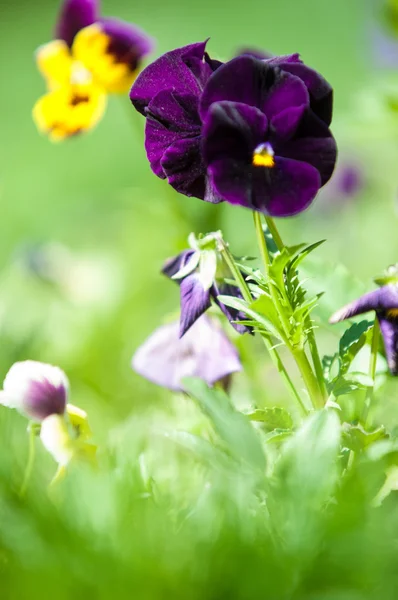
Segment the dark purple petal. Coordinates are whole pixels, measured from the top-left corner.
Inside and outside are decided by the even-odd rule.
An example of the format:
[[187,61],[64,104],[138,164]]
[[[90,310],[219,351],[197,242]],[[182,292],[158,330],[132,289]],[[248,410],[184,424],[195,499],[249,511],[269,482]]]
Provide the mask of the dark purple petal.
[[212,103],[226,100],[245,104],[259,108],[270,119],[287,108],[294,106],[309,106],[309,94],[303,82],[298,78],[270,65],[266,61],[262,61],[251,56],[246,55],[235,58],[223,65],[212,74],[207,83],[200,102],[200,114],[203,121]]
[[246,162],[249,166],[252,162],[253,152],[258,145],[266,139],[268,123],[266,116],[259,109],[240,103],[223,101],[213,105],[208,114],[203,130],[203,153],[206,164],[210,164],[214,161],[225,157]]
[[[180,271],[187,264],[194,254],[194,250],[184,250],[178,255],[167,260],[164,264],[162,268],[162,273],[171,279],[174,275]],[[179,280],[175,280],[175,281],[179,283]]]
[[337,146],[333,137],[317,138],[309,138],[303,138],[295,139],[284,143],[280,150],[280,155],[286,158],[307,162],[319,171],[321,178],[321,185],[324,185],[330,178],[334,170],[337,156]]
[[248,55],[256,58],[262,60],[269,59],[273,57],[271,53],[252,48],[242,48],[236,52],[236,56]]
[[225,200],[231,203],[247,207],[275,217],[291,216],[299,213],[306,209],[315,197],[320,187],[320,176],[318,171],[312,166],[306,163],[288,159],[275,157],[275,167],[271,168],[249,166],[241,161],[224,159],[213,162],[208,168],[216,192]]
[[67,392],[64,385],[54,386],[47,378],[40,381],[34,379],[29,385],[24,402],[23,408],[25,413],[35,420],[41,421],[52,414],[58,414],[62,415],[65,411],[66,405],[66,396]]
[[61,10],[55,31],[55,38],[63,40],[71,47],[75,36],[82,29],[96,22],[98,17],[99,2],[96,0],[65,0],[62,6]]
[[277,139],[279,144],[280,143],[290,139],[294,135],[298,128],[305,112],[307,110],[305,105],[301,105],[287,108],[278,114],[272,119],[271,124],[272,133],[269,140],[272,142],[273,138]]
[[193,147],[199,152],[198,162],[201,163],[200,153],[198,147],[199,143],[200,125],[196,109],[197,101],[195,97],[190,95],[181,95],[173,93],[169,91],[161,91],[148,106],[148,113],[146,122],[145,139],[145,146],[147,153],[148,159],[155,174],[163,178],[166,176],[161,165],[161,161],[166,150],[176,142],[182,138],[191,138]]
[[398,309],[398,287],[394,285],[386,285],[378,289],[368,293],[362,296],[358,299],[348,304],[332,315],[330,319],[330,323],[336,323],[373,310],[376,311],[382,311],[392,309]]
[[[145,68],[138,77],[133,86],[130,93],[130,98],[135,108],[140,112],[145,115],[145,109],[153,98],[162,90],[169,90],[175,93],[189,95],[199,95],[202,87],[202,81],[197,79],[197,64],[194,59],[202,61],[205,53],[206,42],[192,44],[172,51],[165,54]],[[188,65],[195,63],[194,73]],[[200,79],[204,74],[199,74]]]
[[389,369],[392,375],[398,375],[398,318],[388,318],[384,312],[377,315],[384,343],[387,361]]
[[247,320],[246,314],[236,309],[228,307],[219,300],[217,296],[222,295],[231,296],[237,298],[242,299],[242,295],[238,287],[227,283],[221,283],[220,285],[215,282],[212,287],[211,294],[216,303],[234,328],[239,334],[252,333],[253,331],[251,327],[238,323],[234,323],[234,321],[243,321]]
[[151,52],[154,47],[154,43],[152,39],[140,29],[126,22],[112,18],[101,18],[98,21],[105,34],[110,37],[110,43],[108,49],[108,53],[112,54],[117,62],[125,63],[130,67],[131,71],[135,71],[142,57]]
[[199,277],[195,272],[180,281],[180,300],[181,304],[180,327],[180,336],[182,337],[193,324],[210,306],[210,291],[204,289]]
[[333,90],[329,83],[316,71],[310,68],[301,61],[298,54],[293,55],[274,57],[267,62],[277,66],[282,70],[300,78],[304,83],[310,94],[310,105],[315,114],[323,120],[328,126],[332,120],[333,102]]
[[212,385],[234,373],[242,369],[237,351],[218,324],[205,316],[201,316],[183,338],[179,338],[179,324],[176,322],[165,325],[156,330],[135,353],[132,363],[133,369],[142,376],[156,384],[174,391],[183,391],[182,380],[186,377],[198,377],[206,381],[208,385]]
[[[165,151],[161,159],[161,167],[170,185],[179,192],[189,197],[195,197],[207,200],[206,193],[206,169],[202,160],[201,147],[201,138],[198,136],[194,138],[183,138],[176,141]],[[210,195],[210,201],[217,202],[222,201]]]

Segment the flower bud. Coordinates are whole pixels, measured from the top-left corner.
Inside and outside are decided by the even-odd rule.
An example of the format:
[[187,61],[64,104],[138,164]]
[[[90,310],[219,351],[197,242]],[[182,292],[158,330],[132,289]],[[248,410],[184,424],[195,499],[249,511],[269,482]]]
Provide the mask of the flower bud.
[[38,421],[42,421],[51,415],[63,415],[65,411],[69,385],[66,375],[60,368],[44,363],[28,360],[15,363],[8,372],[4,381],[3,389],[0,393],[0,404],[17,410],[31,419]]

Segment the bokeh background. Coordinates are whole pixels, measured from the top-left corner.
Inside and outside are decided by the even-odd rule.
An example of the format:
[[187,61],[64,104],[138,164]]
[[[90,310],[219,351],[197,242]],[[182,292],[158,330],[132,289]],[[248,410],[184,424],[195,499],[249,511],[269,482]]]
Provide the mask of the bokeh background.
[[[60,3],[53,0],[18,0],[1,4],[0,119],[0,380],[14,361],[30,358],[60,365],[70,377],[72,401],[87,410],[99,445],[127,438],[133,455],[156,424],[172,421],[182,427],[198,418],[184,398],[176,398],[135,375],[129,366],[134,351],[156,327],[178,312],[178,288],[158,273],[164,260],[184,247],[188,234],[222,229],[235,254],[256,254],[250,211],[225,205],[213,206],[177,195],[151,173],[143,147],[143,119],[132,108],[127,97],[111,97],[105,118],[92,133],[56,145],[39,135],[32,120],[31,109],[45,88],[34,62],[34,49],[50,40]],[[350,284],[337,291],[332,279],[338,267],[357,290],[371,289],[373,276],[398,259],[398,53],[394,64],[394,41],[388,42],[381,2],[358,0],[295,0],[227,2],[221,0],[129,2],[125,0],[103,0],[102,13],[134,22],[156,39],[156,56],[172,48],[210,37],[208,50],[213,57],[227,59],[248,46],[278,54],[299,52],[306,63],[323,73],[335,89],[335,114],[333,128],[341,152],[337,174],[306,214],[280,222],[281,235],[291,244],[328,239],[318,252],[322,266],[316,289],[331,292],[326,311],[352,298]],[[263,403],[283,401],[284,391],[262,350],[255,358],[250,354],[253,340],[238,340],[252,384],[246,382],[244,374],[237,377],[238,402],[249,404],[260,389]],[[1,410],[0,452],[12,483],[21,480],[26,454],[25,420],[10,411]],[[27,568],[29,551],[20,555],[23,539],[31,540],[30,551],[34,554],[39,546],[26,523],[14,514],[7,541],[23,567]],[[339,178],[346,167],[353,168],[360,182],[354,193],[343,194]],[[45,532],[64,527],[63,536],[70,530],[58,515],[46,518],[34,503]],[[38,470],[44,486],[55,468],[51,458],[41,455]],[[338,338],[321,329],[323,350],[331,351]],[[163,465],[164,478],[173,478],[172,458]],[[19,600],[28,591],[22,586],[9,588]],[[0,508],[2,523],[12,514]],[[91,488],[89,496],[92,503],[97,492]],[[51,590],[60,572],[57,565]],[[386,395],[396,396],[396,385]],[[39,585],[31,573],[30,585]],[[51,556],[42,549],[45,560]]]

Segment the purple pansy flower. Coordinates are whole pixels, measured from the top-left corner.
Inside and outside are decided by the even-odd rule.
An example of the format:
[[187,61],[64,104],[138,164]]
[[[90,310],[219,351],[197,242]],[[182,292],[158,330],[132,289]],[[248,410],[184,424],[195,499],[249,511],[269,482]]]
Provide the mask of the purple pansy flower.
[[213,320],[203,314],[194,324],[186,335],[181,339],[179,335],[179,322],[173,322],[158,328],[144,343],[136,352],[132,361],[132,367],[137,373],[156,384],[174,391],[183,391],[182,380],[186,377],[199,377],[211,386],[220,381],[227,383],[230,375],[241,370],[242,366],[236,349],[219,325]]
[[221,63],[211,60],[205,50],[206,42],[190,45],[167,53],[145,68],[137,79],[131,90],[130,97],[134,107],[146,117],[145,146],[152,170],[159,178],[167,178],[168,182],[178,191],[188,196],[194,196],[213,203],[221,201],[213,192],[208,180],[201,150],[201,120],[199,114],[199,100],[206,82]]
[[338,311],[331,317],[330,322],[335,323],[345,320],[370,311],[375,311],[379,322],[382,335],[384,342],[387,360],[391,374],[398,375],[398,283],[389,283],[376,290],[368,293],[356,300],[348,304]]
[[193,250],[189,249],[166,261],[162,271],[165,275],[179,283],[181,308],[180,321],[180,336],[182,337],[195,322],[211,305],[211,298],[219,307],[237,332],[241,334],[252,331],[250,327],[234,322],[247,320],[246,315],[241,311],[228,307],[219,300],[219,296],[224,295],[242,298],[241,292],[237,286],[225,282],[225,278],[232,277],[218,255],[217,251],[207,249],[203,250]]
[[146,149],[152,169],[159,177],[167,178],[170,184],[181,193],[213,202],[224,200],[275,216],[287,216],[301,212],[311,203],[319,189],[328,181],[333,171],[336,158],[336,145],[329,128],[331,120],[333,96],[331,87],[317,72],[304,65],[297,54],[263,59],[247,54],[239,56],[224,64],[211,60],[205,52],[205,43],[198,43],[167,53],[144,70],[133,85],[130,96],[134,107],[147,117],[146,128]]
[[42,421],[51,415],[63,415],[66,407],[69,385],[68,380],[64,372],[58,367],[34,361],[29,360],[15,363],[8,372],[4,381],[3,389],[0,393],[0,404],[16,409],[30,418],[37,421]]

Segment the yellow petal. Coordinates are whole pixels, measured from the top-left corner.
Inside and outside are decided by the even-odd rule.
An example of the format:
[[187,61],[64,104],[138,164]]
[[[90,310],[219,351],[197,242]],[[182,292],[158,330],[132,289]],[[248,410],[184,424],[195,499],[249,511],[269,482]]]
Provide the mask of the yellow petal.
[[66,412],[69,418],[70,423],[72,426],[77,438],[83,441],[88,439],[92,436],[92,432],[89,424],[88,419],[87,413],[83,410],[71,404],[67,404]]
[[63,415],[53,414],[44,419],[41,425],[40,439],[46,449],[60,466],[65,466],[70,462],[74,455],[75,451],[75,447],[74,442],[71,438],[68,427]]
[[52,141],[60,141],[72,136],[92,129],[103,116],[106,106],[106,96],[101,89],[93,85],[75,84],[58,88],[39,99],[33,109],[33,118],[39,130],[48,135]]
[[99,24],[94,24],[79,31],[74,40],[72,51],[73,57],[82,64],[92,75],[95,82],[109,93],[124,93],[129,91],[136,77],[137,73],[132,71],[126,63],[118,62],[113,54],[108,52],[109,47],[112,39],[104,33]]
[[55,40],[38,48],[36,55],[36,61],[40,71],[47,81],[48,88],[53,89],[60,85],[64,85],[68,83],[71,77],[72,61],[72,57],[69,48],[65,42],[61,40]]

